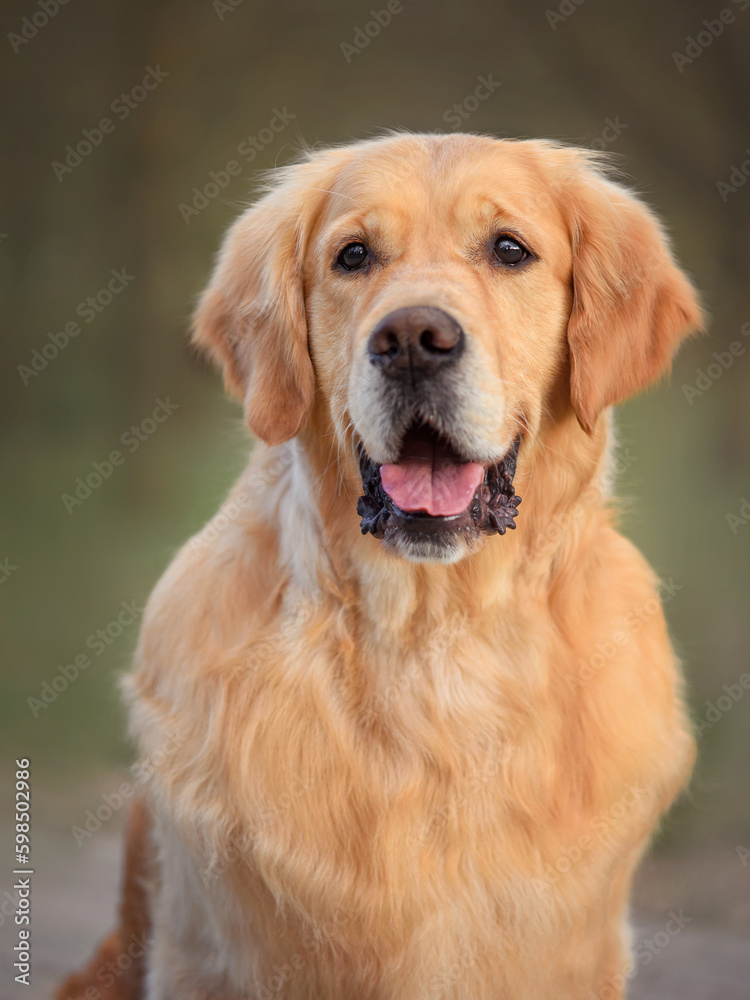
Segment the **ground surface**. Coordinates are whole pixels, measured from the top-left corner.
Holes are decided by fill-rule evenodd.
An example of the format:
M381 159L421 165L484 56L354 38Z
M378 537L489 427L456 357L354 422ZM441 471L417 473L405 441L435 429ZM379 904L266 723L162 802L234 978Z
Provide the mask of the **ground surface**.
M750 867L744 868L734 852L648 861L640 874L635 897L635 938L637 961L629 995L630 1000L748 1000L750 996ZM12 887L11 875L5 875L0 898L6 905L0 907L0 1000L28 997L45 1000L64 973L81 964L113 922L116 903L123 809L78 847L69 829L36 833L34 843L33 908L33 982L30 989L13 983L12 949L17 937L5 892ZM669 913L679 918L676 924Z

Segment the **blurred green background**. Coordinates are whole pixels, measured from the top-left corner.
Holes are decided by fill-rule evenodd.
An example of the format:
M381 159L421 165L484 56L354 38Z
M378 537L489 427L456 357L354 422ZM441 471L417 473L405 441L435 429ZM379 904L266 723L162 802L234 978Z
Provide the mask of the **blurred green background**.
M545 136L611 150L635 185L666 220L681 260L704 294L712 318L709 334L684 347L669 384L621 409L621 495L627 500L625 529L664 577L680 586L666 610L685 668L696 719L748 670L750 510L750 363L748 263L750 256L750 189L740 165L750 159L750 9L728 0L733 22L719 18L721 6L682 0L606 4L591 0L520 4L493 0L392 2L390 24L366 28L385 0L352 3L224 2L67 2L44 23L40 5L28 0L3 6L5 72L0 255L4 330L2 341L2 524L0 603L5 653L0 691L0 724L6 759L22 754L34 758L36 788L64 788L131 760L115 683L133 649L138 625L130 625L98 655L86 640L118 617L122 602L142 604L177 546L211 516L245 461L250 442L241 428L239 408L224 398L219 378L190 352L187 319L225 228L252 194L258 171L289 161L300 146L362 138L388 127L448 131L463 114L462 128L502 136ZM750 691L701 736L701 759L691 791L667 825L662 849L709 847L729 851L749 835ZM68 511L61 498L116 448L126 457L84 502ZM28 701L83 652L92 664L35 717ZM113 268L133 277L88 323L77 308L108 285ZM82 330L40 370L29 375L32 359L73 320ZM689 401L684 390L738 339L744 349L717 378L706 375ZM147 419L159 398L179 407L152 435ZM66 148L84 140L89 129L90 152L65 164ZM137 448L129 452L119 441L132 425L143 425ZM487 99L474 99L480 76L494 82ZM201 196L213 172L225 186ZM242 166L237 175L223 174L230 159ZM113 126L97 135L103 117Z

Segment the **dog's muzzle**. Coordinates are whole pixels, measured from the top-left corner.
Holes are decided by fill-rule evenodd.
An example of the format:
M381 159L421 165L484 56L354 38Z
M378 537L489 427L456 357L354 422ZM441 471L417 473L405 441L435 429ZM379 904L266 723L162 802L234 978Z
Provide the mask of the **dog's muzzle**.
M384 450L395 457L381 465L372 460L362 444L358 452L364 492L357 504L363 534L369 533L416 559L447 559L454 557L462 540L469 543L481 534L505 533L514 523L520 498L516 496L512 485L521 438L516 438L507 454L496 464L486 465L467 454L465 434L459 433L460 409L455 402L460 395L463 359L467 351L466 337L460 324L443 309L419 304L398 309L385 316L371 332L367 345L369 364L377 371L381 411L387 417L384 440L391 439Z
M507 529L514 529L520 497L516 496L513 483L521 437L517 437L509 451L500 463L486 467L481 481L464 511L447 515L433 515L424 510L402 510L384 489L381 477L381 466L371 460L361 447L359 457L364 492L357 502L357 511L361 518L361 532L382 539L389 532L399 531L432 536L458 533L505 534Z

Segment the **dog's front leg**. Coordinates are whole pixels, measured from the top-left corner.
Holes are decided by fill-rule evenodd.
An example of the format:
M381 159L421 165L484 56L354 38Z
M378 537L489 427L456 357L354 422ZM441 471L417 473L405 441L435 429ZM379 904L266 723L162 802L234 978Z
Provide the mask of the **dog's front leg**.
M145 1000L242 1000L246 995L230 982L229 970L224 961L227 951L226 942L222 942L217 920L209 905L210 886L206 885L193 856L169 823L157 822L159 850L158 861L158 881L152 897L152 924L146 976Z

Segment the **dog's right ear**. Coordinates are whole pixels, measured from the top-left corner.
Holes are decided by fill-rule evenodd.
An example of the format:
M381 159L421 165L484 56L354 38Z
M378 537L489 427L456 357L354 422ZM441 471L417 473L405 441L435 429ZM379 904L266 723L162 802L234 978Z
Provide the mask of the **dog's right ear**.
M314 397L314 373L308 350L301 258L314 217L322 201L317 176L331 154L320 154L310 162L283 169L282 180L234 223L225 239L208 288L204 291L193 319L193 341L222 363L226 387L244 401L245 419L252 433L269 444L278 444L294 436L306 423Z
M687 335L704 327L704 318L696 290L674 260L668 240L656 217L630 190L608 179L600 170L592 168L578 150L564 151L577 165L566 181L565 209L570 217L573 257L572 277L573 303L567 331L571 365L571 399L580 424L588 434L592 432L599 414L656 381L668 368L676 348Z

